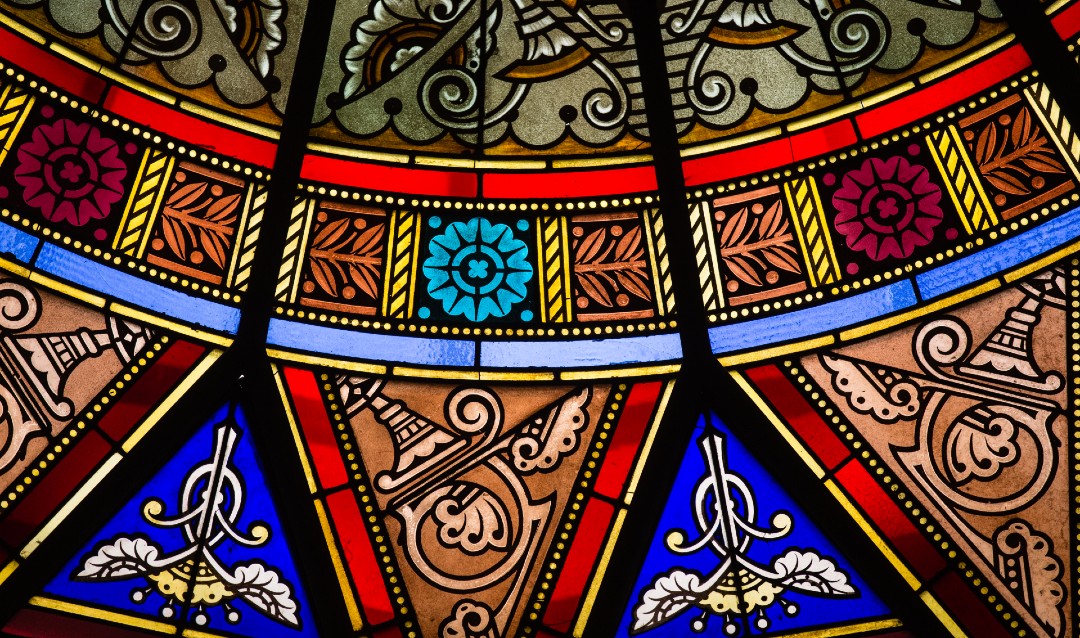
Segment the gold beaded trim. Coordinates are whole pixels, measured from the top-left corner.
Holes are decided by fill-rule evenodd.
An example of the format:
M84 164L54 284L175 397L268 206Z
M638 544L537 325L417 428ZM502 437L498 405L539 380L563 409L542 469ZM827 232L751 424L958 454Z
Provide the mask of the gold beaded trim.
M47 449L37 462L28 466L21 476L16 478L9 487L7 493L0 497L0 519L12 510L17 503L30 492L33 485L47 474L49 467L57 462L69 448L73 447L85 431L88 426L107 412L109 404L113 402L121 391L137 377L161 351L170 340L167 335L163 335L148 348L108 387L101 392L96 400L87 406L80 417L68 427L66 432L53 441L53 445Z

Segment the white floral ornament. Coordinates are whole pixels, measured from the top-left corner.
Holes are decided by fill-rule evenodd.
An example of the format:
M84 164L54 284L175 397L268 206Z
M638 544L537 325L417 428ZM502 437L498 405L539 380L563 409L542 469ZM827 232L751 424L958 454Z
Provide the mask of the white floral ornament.
M148 586L132 590L131 597L135 603L143 603L154 589L167 600L159 612L163 618L174 618L177 607L189 605L196 610L194 621L199 625L209 624L207 608L221 605L224 609L226 622L239 623L242 613L232 604L239 598L272 620L299 629L298 607L290 584L274 569L256 560L228 567L222 564L212 550L226 538L246 547L257 547L269 541L270 529L261 522L252 523L246 534L237 529L236 524L244 503L243 483L229 464L241 432L232 422L224 421L216 426L214 450L210 459L189 471L181 491L180 510L174 518L161 517L165 508L161 500L151 499L143 506L143 517L152 524L164 528L181 527L188 544L183 548L165 557L159 545L142 535L119 536L83 559L82 568L71 577L80 581L115 581L144 577Z
M789 618L797 615L800 607L794 602L781 597L787 591L832 598L857 597L859 592L849 581L848 575L832 561L812 549L790 549L774 559L771 566L759 564L748 557L747 553L754 540L776 540L787 536L794 527L790 516L783 512L774 513L767 528L756 525L757 508L752 490L742 477L728 469L723 434L714 431L703 436L698 442L708 470L695 487L692 505L700 538L689 544L682 530L671 530L665 540L668 549L676 554L689 555L708 547L721 559L715 571L705 576L678 567L658 576L633 608L632 635L658 627L693 607L700 609L702 613L690 623L691 631L704 633L710 614L723 617L725 635L733 636L739 632L739 618L753 616L754 625L760 630L767 630L771 623L765 610L777 604Z

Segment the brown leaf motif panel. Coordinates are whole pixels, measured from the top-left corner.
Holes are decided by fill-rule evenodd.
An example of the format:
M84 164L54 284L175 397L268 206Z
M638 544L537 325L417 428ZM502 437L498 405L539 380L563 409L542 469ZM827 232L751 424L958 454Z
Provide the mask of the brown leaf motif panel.
M712 202L713 221L716 234L721 276L727 301L732 305L750 303L777 296L799 292L807 287L796 237L779 187L770 187L764 189L717 199Z
M387 224L386 212L377 209L324 201L320 207L311 231L311 240L300 286L300 303L308 306L367 315L375 314L383 273Z
M114 316L107 316L52 295L17 279L1 278L0 283L0 490L6 489L47 449L54 437L59 437L75 416L129 363L145 349L152 335L146 328Z
M987 193L1004 219L1008 219L1072 192L1077 185L1066 161L1049 136L1043 124L1020 95L1014 94L960 121L962 134Z
M572 289L577 319L582 321L599 320L621 320L653 317L656 313L655 307L652 267L647 256L645 231L641 217L635 213L615 213L609 214L575 216L570 219L571 251L573 268Z
M421 636L518 636L525 609L536 591L558 531L609 394L610 386L501 387L420 383L341 375L336 382L358 449L363 471L370 483L359 488L364 504L373 501L389 538L396 539L391 548L404 591L415 610Z
M1041 635L1057 637L1074 635L1067 584L1074 569L1070 553L1069 495L1068 460L1063 443L1070 440L1065 412L1065 273L1060 267L1042 273L1009 290L910 327L848 347L802 359L803 366L929 516L950 541L940 546L960 550L1024 621Z
M244 182L232 176L188 163L181 163L170 184L164 207L152 232L147 255L148 261L185 275L215 284L221 284L229 268L229 261L233 253L244 199Z

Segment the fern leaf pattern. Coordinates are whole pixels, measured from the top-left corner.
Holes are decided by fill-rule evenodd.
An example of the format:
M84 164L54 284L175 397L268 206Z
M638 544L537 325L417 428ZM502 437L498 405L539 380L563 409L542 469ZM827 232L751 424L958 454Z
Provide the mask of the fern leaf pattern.
M242 208L244 183L232 177L189 164L181 164L170 185L158 223L150 238L148 260L171 268L187 275L217 284L221 283L227 271L234 246Z
M580 320L645 318L655 315L655 306L651 266L647 254L647 242L643 221L637 213L594 215L572 217L570 226L573 269L573 296Z
M372 314L379 298L386 250L387 226L384 212L365 208L326 204L319 208L313 225L301 286L303 304L361 314Z
M985 188L996 209L1007 219L1073 190L1076 186L1064 159L1038 118L1020 96L1013 95L990 106L961 123L963 137Z
M804 271L793 227L778 189L770 188L740 196L713 201L713 213L723 286L732 305L743 304L804 289L806 285Z

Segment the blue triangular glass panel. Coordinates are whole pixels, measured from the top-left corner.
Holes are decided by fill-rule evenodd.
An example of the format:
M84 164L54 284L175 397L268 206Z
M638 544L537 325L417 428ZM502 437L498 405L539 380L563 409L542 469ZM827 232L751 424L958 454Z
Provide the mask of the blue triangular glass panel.
M645 637L686 636L695 633L720 636L767 635L886 619L890 612L830 542L814 527L801 509L715 416L700 419L683 460L619 628L619 636L640 635Z
M224 407L86 544L45 588L46 595L167 623L214 633L248 636L312 636L316 633L294 563L282 533L281 522L266 487L243 412L236 406Z

